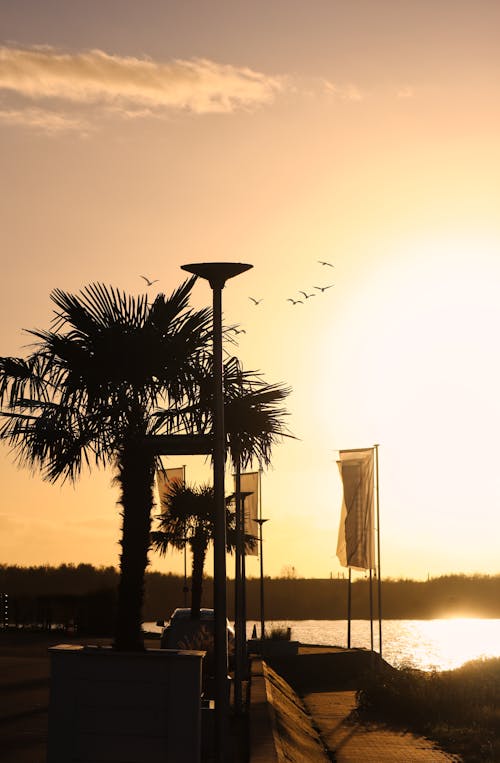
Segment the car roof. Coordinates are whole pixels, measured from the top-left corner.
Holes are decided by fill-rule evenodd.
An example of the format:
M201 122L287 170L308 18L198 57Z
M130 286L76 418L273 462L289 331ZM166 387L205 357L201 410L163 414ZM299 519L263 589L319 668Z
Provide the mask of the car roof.
M170 620L176 619L180 619L189 618L191 615L191 608L176 608L171 615ZM214 610L209 608L200 608L200 619L214 619Z

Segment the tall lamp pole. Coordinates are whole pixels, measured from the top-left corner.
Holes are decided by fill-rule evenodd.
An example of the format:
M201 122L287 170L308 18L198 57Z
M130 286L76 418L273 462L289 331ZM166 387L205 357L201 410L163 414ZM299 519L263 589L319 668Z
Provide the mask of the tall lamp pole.
M241 715L243 711L242 700L242 683L247 671L245 666L246 660L246 613L245 590L246 583L245 564L246 545L245 540L245 518L244 503L246 498L253 493L249 492L241 492L241 485L240 462L238 458L236 473L235 510L236 518L235 569L235 659L234 682L234 707L237 715Z
M217 763L223 763L226 759L226 735L229 706L227 678L228 664L228 654L226 624L227 613L226 590L226 554L225 487L224 483L225 459L224 403L223 386L222 325L222 290L227 280L251 268L250 264L226 262L212 262L182 265L182 269L208 281L213 293L213 371L214 391L213 428L214 442L213 463L215 510L214 557L215 681L215 742Z
M183 537L184 545L184 582L183 586L184 602L184 607L187 607L189 588L187 585L187 543L189 539L188 537Z
M260 637L263 642L265 636L265 627L264 604L264 576L263 553L263 524L269 520L267 519L259 518L255 520L259 526L259 535L260 557L260 625L261 633Z

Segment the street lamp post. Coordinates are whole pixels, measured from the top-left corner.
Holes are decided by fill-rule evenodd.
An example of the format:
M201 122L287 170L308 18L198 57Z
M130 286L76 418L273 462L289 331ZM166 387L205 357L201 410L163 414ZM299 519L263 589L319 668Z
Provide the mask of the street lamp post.
M189 588L187 585L187 545L189 538L187 537L183 537L184 545L184 582L183 586L184 602L184 607L186 608L188 604L188 598Z
M211 262L183 265L182 269L207 280L213 292L213 371L214 383L213 424L214 446L213 464L215 508L214 559L215 659L215 735L216 757L218 763L223 763L226 758L226 736L228 712L228 689L227 682L228 656L226 622L227 615L226 592L226 537L224 473L225 469L225 447L222 336L222 290L227 280L251 268L250 264L226 262Z
M241 482L240 463L238 458L235 480L236 484L235 498L236 532L235 555L235 659L234 682L234 706L236 715L241 715L243 711L242 698L242 680L247 677L246 662L246 608L245 591L246 585L245 562L246 546L245 539L245 514L244 503L246 498L253 493L241 491Z
M259 518L255 520L259 526L259 535L260 557L260 613L261 641L263 641L265 637L265 627L264 604L264 576L263 553L263 525L268 519Z

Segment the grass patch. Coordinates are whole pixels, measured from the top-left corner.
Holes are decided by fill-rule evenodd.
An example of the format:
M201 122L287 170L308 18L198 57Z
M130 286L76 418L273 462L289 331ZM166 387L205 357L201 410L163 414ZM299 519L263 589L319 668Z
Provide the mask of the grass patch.
M291 638L291 628L285 625L271 627L270 630L265 632L264 639L280 640L284 640L289 641Z
M408 668L380 673L365 677L362 688L357 691L358 711L363 716L391 723L422 734L435 741L448 751L460 755L466 763L490 763L500 760L500 658L471 661L456 670L429 673Z

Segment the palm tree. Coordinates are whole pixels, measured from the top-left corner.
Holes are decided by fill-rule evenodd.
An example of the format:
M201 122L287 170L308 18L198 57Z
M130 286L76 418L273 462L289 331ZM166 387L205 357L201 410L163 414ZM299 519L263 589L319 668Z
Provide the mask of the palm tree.
M195 487L186 486L179 482L173 482L166 496L164 511L158 518L159 529L151 533L152 548L165 556L169 547L182 549L185 543L189 543L192 554L191 604L191 617L195 618L199 617L202 597L203 575L206 555L209 545L215 538L215 501L213 487L206 485ZM234 547L235 535L235 515L226 507L227 549L230 553Z
M254 459L261 465L270 466L273 447L284 438L294 438L285 425L284 420L289 414L283 403L291 392L291 388L280 384L267 384L260 374L254 371L244 372L237 358L231 358L225 365L225 430L227 451L235 468L239 465L243 468L247 468Z
M266 384L258 373L243 371L237 358L231 356L224 365L224 397L226 448L234 468L238 471L248 466L255 457L260 464L269 465L273 446L284 437L293 437L286 428L283 420L288 413L282 403L290 392L290 388L277 384ZM214 516L213 493L211 488L184 488L178 483L173 483L165 512L159 518L159 530L152 533L152 542L154 549L165 555L169 546L180 549L184 548L187 537L193 554L192 601L192 617L198 616L201 603L201 587L204 561L207 548L214 536ZM198 433L211 430L213 384L211 355L206 355L198 361L196 382L198 391L194 404L184 411L186 417L184 422L190 431ZM245 533L239 506L235 515L228 512L226 525L227 529L226 543L229 550L237 549L237 570L239 566L238 556L243 553L244 548L255 544L256 538Z
M279 384L267 384L259 372L243 370L239 359L233 356L224 363L223 373L224 383L224 410L226 450L234 467L239 461L244 469L255 459L264 466L270 466L273 447L284 438L293 438L283 420L289 414L283 403L290 393L292 388ZM197 391L192 403L183 409L183 426L192 434L205 434L212 431L213 389L212 353L200 353L194 373L193 381ZM159 411L158 416L158 424L162 425L164 418L170 414Z
M20 463L41 471L43 477L52 482L65 479L76 480L84 466L111 464L115 469L122 510L122 527L119 587L115 647L121 650L142 650L141 615L150 533L155 457L145 445L145 438L152 434L177 432L183 428L182 408L192 406L198 391L195 385L200 359L206 352L211 336L211 311L189 309L189 297L195 278L189 278L167 298L161 294L149 305L146 296L133 297L101 284L88 285L76 295L56 289L50 296L56 307L55 315L50 331L29 331L36 341L28 358L0 358L0 402L3 418L0 437L12 446Z
M284 425L283 420L288 413L281 404L290 392L290 388L277 384L267 385L256 372L244 372L237 358L231 357L224 365L225 427L227 449L234 467L247 466L254 457L261 463L269 464L273 445L284 437L291 437ZM158 517L159 529L152 533L152 543L155 550L164 555L170 546L181 550L188 541L193 554L192 617L198 616L201 603L201 584L206 550L214 535L214 518L213 489L208 487L190 488L174 482L168 494L166 511ZM196 384L198 390L194 404L184 410L184 424L190 431L198 433L211 430L211 404L213 392L212 359L210 355L204 355L198 362ZM243 527L237 527L235 515L228 511L226 525L228 551L237 546L237 534L241 535L241 544L252 545L256 542L253 536L245 535ZM159 419L164 415L159 411Z

